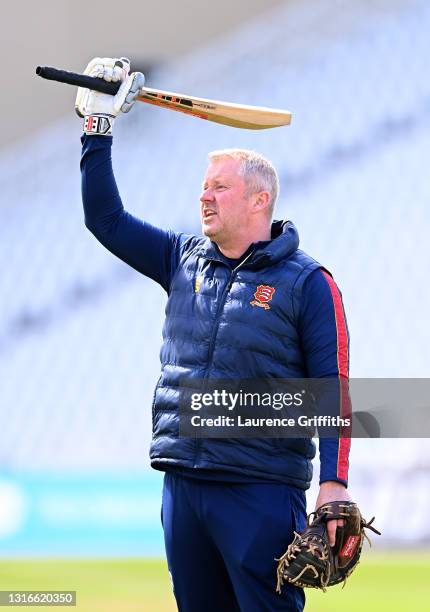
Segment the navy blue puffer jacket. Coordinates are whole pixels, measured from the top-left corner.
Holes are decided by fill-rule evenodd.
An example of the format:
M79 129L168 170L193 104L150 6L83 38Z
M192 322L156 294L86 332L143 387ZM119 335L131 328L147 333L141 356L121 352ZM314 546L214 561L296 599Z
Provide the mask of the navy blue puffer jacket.
M297 328L302 289L306 277L321 265L298 248L298 234L293 224L289 221L273 223L270 243L257 243L253 251L236 269L232 269L213 243L205 238L172 234L170 280L161 354L162 371L154 394L153 411L153 440L150 453L152 467L162 470L178 467L221 471L288 483L304 489L309 487L312 476L311 461L315 454L315 445L310 439L195 439L179 437L178 389L180 377L209 377L213 379L298 378L307 376ZM254 295L259 284L274 288L269 309L257 307Z

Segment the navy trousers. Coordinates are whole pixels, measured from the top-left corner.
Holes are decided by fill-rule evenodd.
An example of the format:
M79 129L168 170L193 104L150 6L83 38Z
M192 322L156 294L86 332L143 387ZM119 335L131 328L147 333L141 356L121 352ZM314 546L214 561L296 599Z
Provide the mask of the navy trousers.
M193 479L166 473L164 480L162 510L162 517L168 565L179 612L302 612L305 600L303 590L286 584L281 594L276 593L276 563L274 558L282 555L293 538L293 530L299 531L305 527L306 519L305 492L295 487L274 483L242 484Z

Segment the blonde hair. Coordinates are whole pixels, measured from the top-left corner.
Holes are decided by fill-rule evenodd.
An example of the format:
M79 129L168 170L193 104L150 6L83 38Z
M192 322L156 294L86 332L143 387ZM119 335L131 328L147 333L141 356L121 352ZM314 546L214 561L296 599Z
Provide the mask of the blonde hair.
M277 173L271 162L260 154L252 150L235 148L218 150L209 153L208 157L211 162L221 161L227 159L232 159L240 161L240 174L244 179L248 187L247 192L247 196L260 191L266 191L270 194L269 211L272 217L279 190L279 181Z

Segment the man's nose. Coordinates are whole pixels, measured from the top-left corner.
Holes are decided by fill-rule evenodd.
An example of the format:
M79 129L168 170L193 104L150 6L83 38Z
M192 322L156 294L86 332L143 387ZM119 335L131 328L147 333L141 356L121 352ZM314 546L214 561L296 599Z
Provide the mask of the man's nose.
M212 201L214 198L214 193L212 189L209 188L204 190L203 191L200 197L200 201L203 202L208 201Z

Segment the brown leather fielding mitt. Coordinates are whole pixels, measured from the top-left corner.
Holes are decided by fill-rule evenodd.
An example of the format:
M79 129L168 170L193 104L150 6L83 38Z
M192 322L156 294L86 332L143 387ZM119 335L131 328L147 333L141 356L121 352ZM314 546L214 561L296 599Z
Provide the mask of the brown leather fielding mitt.
M346 580L358 564L361 553L364 537L371 543L364 530L366 527L379 535L381 534L371 525L374 518L367 522L363 519L356 503L346 501L334 501L323 505L308 516L307 526L301 534L295 532L294 539L283 556L278 560L277 575L277 593L281 592L282 584L286 581L300 587L320 588L325 591L326 587L334 585ZM333 519L344 519L344 526L336 528L336 542L334 547L329 546L327 527L327 521Z

